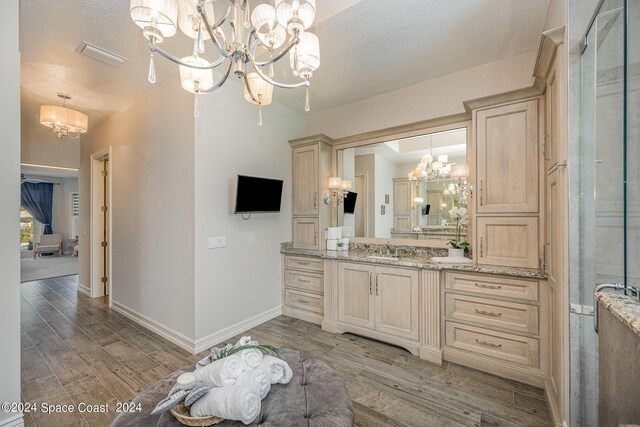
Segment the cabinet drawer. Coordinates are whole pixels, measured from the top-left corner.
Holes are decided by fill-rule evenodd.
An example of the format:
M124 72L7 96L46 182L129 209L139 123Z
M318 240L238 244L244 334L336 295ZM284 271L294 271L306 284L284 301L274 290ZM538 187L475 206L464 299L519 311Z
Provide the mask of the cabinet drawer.
M464 325L447 321L446 324L446 345L454 348L471 352L484 357L488 357L525 366L539 368L539 348L540 344L538 339L519 336L517 335L493 331L488 329Z
M509 329L517 332L521 332L537 334L539 331L539 312L537 306L501 301L456 294L446 293L446 316L451 319L473 322L478 324Z
M307 271L285 269L285 286L297 288L318 292L323 292L323 276L316 273L306 272Z
M320 295L311 294L301 291L285 288L285 304L292 307L295 307L307 310L321 314L323 313L323 297Z
M479 294L534 301L538 301L539 297L539 281L479 275L456 273L446 273L445 278L445 289L468 292Z
M286 255L285 258L285 267L322 273L324 269L323 262L321 258L306 257L298 256L294 256Z

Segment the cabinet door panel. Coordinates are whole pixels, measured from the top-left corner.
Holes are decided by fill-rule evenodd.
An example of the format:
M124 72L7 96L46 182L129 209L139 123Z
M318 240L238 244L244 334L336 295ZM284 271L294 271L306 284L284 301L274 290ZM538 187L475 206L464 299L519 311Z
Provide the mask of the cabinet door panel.
M531 100L504 106L478 111L476 116L477 144L477 213L537 213L539 208L538 159L538 100Z
M538 268L538 243L539 237L537 217L477 217L477 247L479 251L477 260L479 264L533 268Z
M393 211L394 215L400 215L411 216L411 182L405 179L394 179L394 188Z
M293 149L293 215L319 215L319 171L319 149L318 145L298 147Z
M293 247L303 249L320 250L319 222L319 218L293 218Z
M406 232L411 231L411 221L409 216L396 216L398 215L394 216L394 231L399 232Z
M374 267L360 264L340 263L338 274L339 287L338 304L338 320L342 322L356 326L365 327L370 329L374 329L374 306L373 277Z
M398 268L376 267L375 272L375 290L376 300L375 304L376 314L376 330L382 332L409 339L418 340L418 298L419 278L418 271Z

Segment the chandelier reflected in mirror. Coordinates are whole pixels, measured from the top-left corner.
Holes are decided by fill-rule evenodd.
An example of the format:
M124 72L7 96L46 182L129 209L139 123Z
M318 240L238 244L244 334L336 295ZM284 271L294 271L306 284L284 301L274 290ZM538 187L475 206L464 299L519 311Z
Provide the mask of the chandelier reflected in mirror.
M223 85L231 73L237 78L244 81L244 98L259 107L259 125L263 124L261 107L272 103L273 86L286 89L306 88L305 111L310 111L309 98L310 80L320 65L319 41L317 36L308 30L315 20L316 0L275 0L274 5L264 3L257 6L251 11L250 0L131 0L130 7L131 18L143 31L143 35L149 41L150 59L148 79L151 84L156 82L154 56L155 52L178 65L183 89L194 94L194 115L198 115L198 94L214 92ZM165 39L176 34L178 29L193 41L193 48L190 55L179 58L158 47ZM274 64L288 56L291 73L297 82L289 83L275 81ZM212 44L216 59L210 60L204 58L206 44ZM224 70L221 78L215 82L212 70L220 67Z

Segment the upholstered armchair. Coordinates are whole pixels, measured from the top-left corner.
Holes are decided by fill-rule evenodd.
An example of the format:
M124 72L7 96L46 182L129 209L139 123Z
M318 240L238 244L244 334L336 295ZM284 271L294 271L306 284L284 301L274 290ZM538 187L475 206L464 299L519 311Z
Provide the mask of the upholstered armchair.
M60 234L50 234L46 235L40 235L40 242L35 244L34 251L34 260L38 254L47 253L53 253L57 252L59 256L62 255L62 239Z

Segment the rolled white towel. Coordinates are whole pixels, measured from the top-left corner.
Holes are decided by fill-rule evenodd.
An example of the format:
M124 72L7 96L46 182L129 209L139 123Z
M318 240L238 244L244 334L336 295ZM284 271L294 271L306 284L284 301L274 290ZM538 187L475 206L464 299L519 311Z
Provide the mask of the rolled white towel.
M271 386L271 375L262 368L255 369L247 369L236 381L236 386L252 386L259 394L261 399L264 399L270 390Z
M292 371L288 364L283 360L273 356L269 355L264 355L263 359L259 367L263 369L271 376L271 383L273 384L277 383L284 384L288 384L292 377Z
M246 386L230 385L232 386L218 387L214 388L194 403L190 408L191 416L197 417L212 416L217 416L225 419L241 421L246 425L254 421L259 414L261 409L261 400L259 394L254 390L252 386Z
M206 385L220 387L235 384L236 380L244 371L244 366L239 356L231 355L224 358L216 360L209 364L198 369L194 372L196 379Z
M236 353L242 361L245 369L251 368L251 369L255 368L259 366L263 358L263 353L257 349L253 348L251 349L247 349L240 351Z

